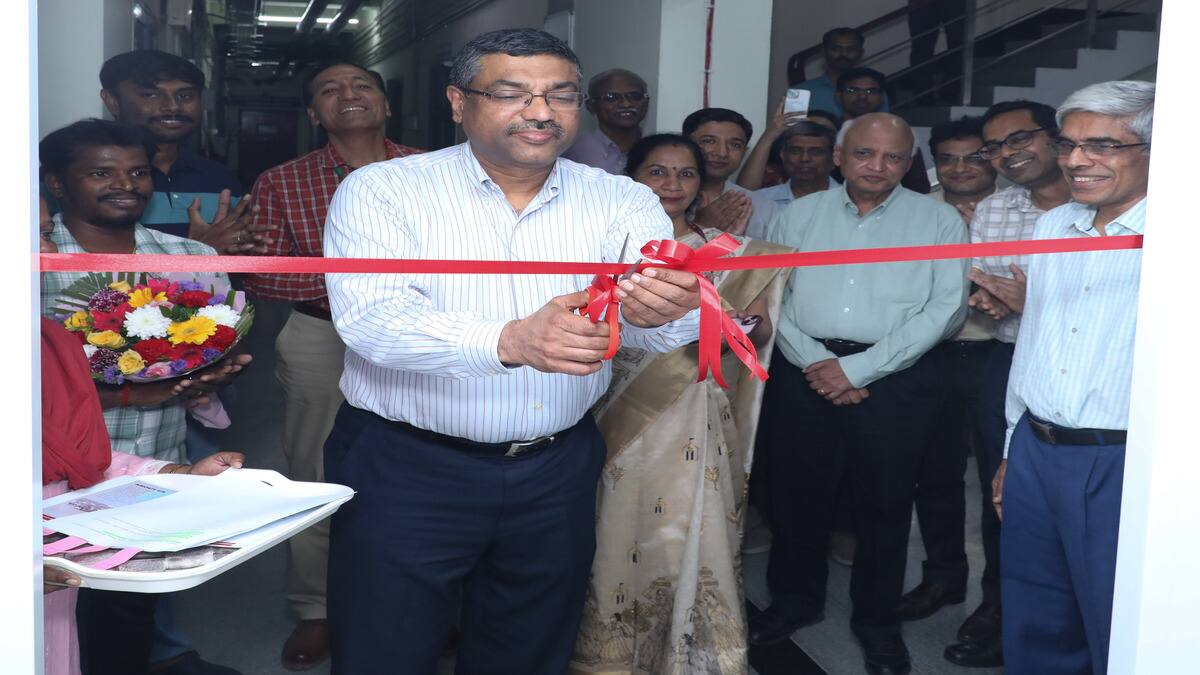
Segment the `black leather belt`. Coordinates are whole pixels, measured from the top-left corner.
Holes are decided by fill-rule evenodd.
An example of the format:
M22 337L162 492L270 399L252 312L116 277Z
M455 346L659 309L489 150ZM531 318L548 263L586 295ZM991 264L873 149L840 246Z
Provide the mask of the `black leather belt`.
M297 312L315 318L327 321L331 321L331 314L330 310L321 307L312 302L297 302L293 304L293 309Z
M838 357L842 357L863 352L874 345L839 339L823 339L817 338L827 349Z
M405 431L439 444L449 446L458 450L471 453L509 457L518 457L549 448L556 442L565 438L577 427L578 423L553 435L545 436L526 441L520 441L504 443L486 443L426 430L404 422L384 419L390 424L397 426Z
M1058 445L1117 445L1126 443L1127 432L1123 430L1116 430L1081 428L1067 428L1038 418L1030 414L1028 418L1030 426L1037 438L1043 442Z

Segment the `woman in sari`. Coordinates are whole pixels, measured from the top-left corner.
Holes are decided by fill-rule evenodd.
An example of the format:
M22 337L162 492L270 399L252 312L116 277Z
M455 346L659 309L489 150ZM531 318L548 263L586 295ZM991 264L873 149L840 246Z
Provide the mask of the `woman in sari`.
M570 673L639 674L743 674L748 671L740 562L740 546L751 451L763 388L727 350L720 365L731 388L722 390L711 378L696 383L697 347L693 344L662 356L624 347L613 360L613 381L607 395L593 408L609 451L598 495L597 547L588 596ZM688 217L703 180L704 166L700 149L684 136L661 134L642 138L630 151L626 173L655 191L674 226L676 239L696 249L722 232L700 230ZM786 273L771 269L710 273L730 316L754 327L748 332L760 356L770 356ZM780 246L746 239L733 255L758 255L786 251Z

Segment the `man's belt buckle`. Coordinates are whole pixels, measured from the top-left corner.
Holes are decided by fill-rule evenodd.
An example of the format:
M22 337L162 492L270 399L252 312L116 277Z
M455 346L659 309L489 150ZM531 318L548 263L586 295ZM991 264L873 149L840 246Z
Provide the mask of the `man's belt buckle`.
M551 435L546 437L524 442L517 442L511 443L508 450L504 455L506 457L517 457L535 449L545 448L554 442L555 436Z

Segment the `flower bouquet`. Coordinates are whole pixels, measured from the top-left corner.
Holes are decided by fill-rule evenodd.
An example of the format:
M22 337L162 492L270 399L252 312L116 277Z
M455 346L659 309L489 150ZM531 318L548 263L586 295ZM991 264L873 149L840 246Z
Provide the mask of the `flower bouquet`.
M216 277L207 285L195 279L175 280L157 277L144 273L90 273L64 290L53 310L67 329L78 337L88 358L93 379L110 384L157 381L182 376L217 360L231 350L249 330L254 316L253 306L246 304L243 293L228 289L218 290Z

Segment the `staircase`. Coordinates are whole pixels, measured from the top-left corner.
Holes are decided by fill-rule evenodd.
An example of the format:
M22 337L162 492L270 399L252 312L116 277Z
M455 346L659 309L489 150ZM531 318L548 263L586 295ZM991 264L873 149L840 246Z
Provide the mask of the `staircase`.
M912 101L921 76L912 69L900 72L891 79L893 110L907 119L917 132L919 147L927 149L929 127L965 115L980 115L992 103L1016 99L1028 99L1056 106L1072 93L1087 84L1114 79L1153 79L1158 57L1158 6L1144 12L1115 12L1096 19L1097 30L1089 45L1083 10L1060 9L1050 10L979 38L975 44L975 66L970 100L972 105L931 105ZM926 65L933 72L946 71L952 58L961 58L957 53Z

